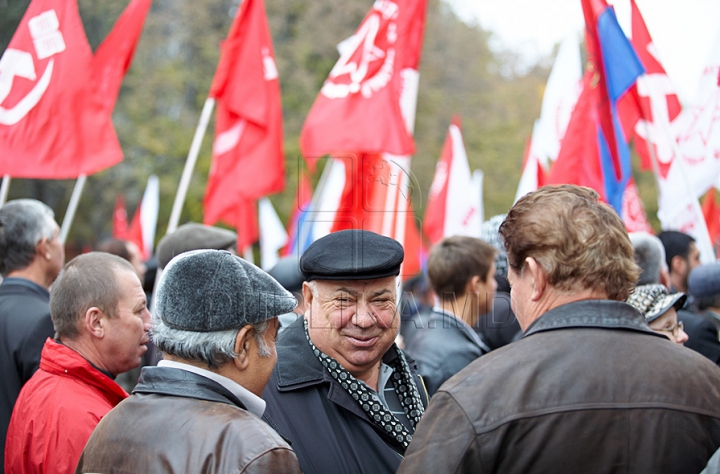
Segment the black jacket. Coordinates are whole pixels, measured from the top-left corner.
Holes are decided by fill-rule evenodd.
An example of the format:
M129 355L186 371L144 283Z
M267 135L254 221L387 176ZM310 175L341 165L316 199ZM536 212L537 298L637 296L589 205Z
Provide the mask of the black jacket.
M12 411L22 386L26 383L39 367L41 352L46 339L55 335L49 308L49 292L44 288L28 280L20 278L6 278L0 286L0 448L0 466L4 465L4 446Z
M303 324L304 318L300 318L280 334L277 343L278 361L263 395L267 403L264 419L284 437L290 440L304 473L338 474L351 473L394 473L402 460L404 449L394 438L383 433L370 420L356 400L335 381L314 355L306 339ZM427 397L419 377L415 376L415 382L426 406ZM387 364L389 357L394 357L393 351L388 351L384 359ZM414 361L408 359L410 366L414 368Z
M554 473L559 472L618 473L681 473L700 472L720 444L720 369L702 356L669 340L651 330L640 313L626 303L603 300L588 300L563 305L545 313L530 326L521 340L485 355L452 378L435 394L400 467L399 473L458 473L471 472L494 473Z
M707 312L694 313L686 310L680 310L678 313L678 321L684 322L684 330L688 335L688 341L683 345L703 355L716 364L720 365L720 341L718 338L718 326L720 326L720 321Z
M432 311L419 315L419 320L423 322L423 327L417 329L413 337L406 341L406 352L416 360L419 372L425 382L428 393L431 397L444 382L476 359L489 351L488 347L472 329L454 316L442 312L434 308Z
M201 473L279 473L300 473L296 457L285 441L261 419L244 409L244 405L233 393L214 381L197 374L171 367L144 367L133 395L118 405L101 420L86 445L77 467L76 473Z

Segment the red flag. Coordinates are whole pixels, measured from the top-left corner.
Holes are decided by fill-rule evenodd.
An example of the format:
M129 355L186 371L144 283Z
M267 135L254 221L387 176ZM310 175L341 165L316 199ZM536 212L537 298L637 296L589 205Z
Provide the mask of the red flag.
M127 239L128 233L128 225L126 208L124 195L117 195L113 216L113 230L112 234L113 238L121 240Z
M594 79L594 73L590 71L584 75L582 92L572 113L567 130L562 142L556 163L552 167L547 179L547 184L572 184L589 187L597 191L604 197L604 185L597 144L597 110L595 106L592 88L588 86Z
M140 251L144 260L148 260L151 255L148 255L144 248L144 239L142 221L142 199L138 204L137 208L135 212L127 234L126 240L134 243Z
M151 0L132 0L94 56L86 38L75 0L62 1L34 0L30 5L0 62L0 148L3 152L0 158L0 174L23 178L58 179L75 178L82 174L91 174L121 162L123 156L111 119L111 115L123 76L130 64Z
M358 157L354 156L339 158L345 166L345 184L340 204L336 212L332 232L348 229L363 229L393 238L401 242L405 250L405 259L403 263L402 278L415 276L421 269L422 244L410 198L411 188L407 188L407 171L397 163L391 163L378 154L366 154ZM404 219L404 235L398 235L398 219Z
M619 109L624 122L631 126L625 129L629 137L632 132L635 139L635 148L640 156L642 169L647 170L654 170L648 148L649 142L653 147L653 155L657 158L658 170L661 177L665 178L675 154L672 144L673 137L669 135L670 125L680 114L682 108L674 88L656 54L652 39L635 1L631 1L632 42L638 55L646 70L646 74L639 78L637 84L629 91L634 98L636 111L632 111L629 107ZM639 112L640 120L631 124L632 118L636 118Z
M479 237L482 223L482 211L479 200L475 203L476 196L470 191L472 187L472 178L468 161L463 142L460 126L460 120L457 116L450 125L440 159L437 165L430 191L422 228L432 245L444 237L456 235L463 235Z
M220 220L235 225L223 215L235 213L238 202L245 200L255 201L261 197L284 190L285 178L280 88L272 43L263 0L244 0L229 32L228 37L222 47L222 54L209 95L218 100L215 140L213 146L213 159L204 199L205 224L214 224Z
M355 34L341 45L341 55L324 84L303 126L300 139L301 150L312 169L317 158L325 154L366 153L389 153L397 155L411 155L415 149L411 128L406 122L401 109L400 99L404 88L416 87L427 0L380 0L375 2Z
M709 191L707 192L702 205L702 210L707 226L709 235L714 248L717 248L718 244L720 244L720 206L717 205L716 198L716 191L714 187L711 187Z

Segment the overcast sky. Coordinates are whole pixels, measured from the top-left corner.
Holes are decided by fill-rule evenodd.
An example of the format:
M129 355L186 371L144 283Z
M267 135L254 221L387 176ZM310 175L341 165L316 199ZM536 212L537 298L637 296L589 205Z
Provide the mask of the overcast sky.
M568 35L576 35L579 39L584 27L584 22L580 0L447 0L461 17L475 20L484 28L492 30L497 34L497 47L507 48L517 51L529 62L534 62L540 57L551 53L554 45ZM668 73L675 83L682 100L686 103L694 98L697 81L706 62L713 42L720 29L720 0L636 0ZM615 6L619 21L629 23L629 0L610 0Z

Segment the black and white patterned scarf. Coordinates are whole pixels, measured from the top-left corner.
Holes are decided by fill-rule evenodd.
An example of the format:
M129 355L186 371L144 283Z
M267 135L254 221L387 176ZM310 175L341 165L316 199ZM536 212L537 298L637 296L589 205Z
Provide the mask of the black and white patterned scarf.
M396 351L397 355L392 364L393 372L391 378L393 386L412 428L412 432L385 407L379 398L378 394L353 376L338 362L318 349L310 339L307 319L304 323L306 337L316 357L330 374L358 403L376 425L391 436L406 449L412 439L414 431L424 412L423 403L404 354L393 345L391 349Z

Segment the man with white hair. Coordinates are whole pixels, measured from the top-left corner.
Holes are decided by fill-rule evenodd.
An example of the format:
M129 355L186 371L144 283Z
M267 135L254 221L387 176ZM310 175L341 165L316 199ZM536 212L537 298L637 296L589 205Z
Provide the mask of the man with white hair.
M90 438L75 472L115 472L300 473L298 461L290 446L260 418L265 410L265 403L260 397L276 362L275 341L278 329L278 315L291 311L296 305L295 298L262 270L226 251L196 250L174 257L165 268L159 286L152 330L153 340L165 358L155 367L145 367L132 396L105 417Z
M54 335L49 305L49 288L58 275L64 263L64 249L59 237L59 227L54 218L54 212L46 205L34 199L20 199L6 203L0 210L0 273L4 279L0 288L0 467L4 462L4 449L6 435L13 408L22 387L29 380L39 367L42 348L47 338Z

